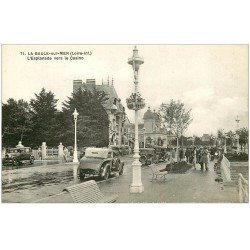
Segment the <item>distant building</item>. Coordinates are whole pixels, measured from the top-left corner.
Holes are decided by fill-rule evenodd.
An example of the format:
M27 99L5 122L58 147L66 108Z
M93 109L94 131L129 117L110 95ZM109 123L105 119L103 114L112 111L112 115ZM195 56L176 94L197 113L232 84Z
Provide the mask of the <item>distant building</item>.
M210 142L210 135L208 134L203 134L203 136L201 138L202 142Z
M144 113L143 120L144 122L139 124L138 126L139 134L139 143L140 147L144 147L144 140L145 138L145 143L147 147L153 146L154 145L163 146L167 147L174 138L175 140L175 136L169 133L166 128L162 126L161 118L159 114L154 111L152 112L149 107L147 111ZM134 124L130 124L130 136L128 137L132 138L132 142L133 142L134 134Z
M73 91L74 93L80 89L84 91L90 91L92 92L96 90L105 92L109 98L103 105L109 117L110 124L109 127L109 145L113 145L120 146L125 144L125 139L126 141L124 126L126 116L125 115L125 109L120 100L113 85L113 78L110 84L109 79L108 82L97 85L95 79L86 79L86 83L81 80L74 80L73 83Z
M167 146L168 144L168 137L166 128L162 126L161 118L159 114L155 112L155 109L153 112L149 109L151 108L149 106L148 109L144 114L143 118L144 122L144 126L146 146L148 144L152 144L160 146ZM140 141L142 141L142 136L140 136Z
M123 144L128 145L132 148L133 148L134 144L134 124L130 122L130 121L126 115L124 125L124 137L125 143Z

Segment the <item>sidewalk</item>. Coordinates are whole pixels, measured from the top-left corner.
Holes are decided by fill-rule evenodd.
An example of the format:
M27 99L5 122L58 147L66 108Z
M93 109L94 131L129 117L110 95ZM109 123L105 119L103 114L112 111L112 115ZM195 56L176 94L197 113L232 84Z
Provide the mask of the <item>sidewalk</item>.
M209 166L209 171L204 171L191 169L185 174L167 174L167 181L151 181L151 170L147 167L142 167L142 182L144 186L144 192L140 194L129 194L129 186L132 180L132 171L131 166L127 166L124 175L104 183L97 183L103 193L115 193L119 195L117 203L166 203L164 202L183 203L232 203L238 202L238 194L235 187L227 187L225 190L220 183L215 182L216 175L213 169L212 162ZM158 169L163 169L166 164L160 164Z
M152 176L151 171L147 166L142 167L142 182L144 186L144 192L140 194L130 194L129 187L132 181L132 165L133 157L125 158L124 175L111 178L107 181L98 181L98 185L102 193L110 193L118 195L117 203L201 203L205 202L210 203L238 202L238 194L235 187L224 187L219 183L215 182L216 175L213 169L213 165L210 163L209 171L205 172L198 170L191 169L185 174L167 174L167 181L151 181ZM65 164L48 165L10 170L2 171L2 189L4 186L4 192L2 192L2 202L6 203L13 202L31 202L60 193L66 187L80 183L79 178L75 179L74 174L75 164L71 163L63 163ZM161 163L157 168L162 169L165 167L165 163Z

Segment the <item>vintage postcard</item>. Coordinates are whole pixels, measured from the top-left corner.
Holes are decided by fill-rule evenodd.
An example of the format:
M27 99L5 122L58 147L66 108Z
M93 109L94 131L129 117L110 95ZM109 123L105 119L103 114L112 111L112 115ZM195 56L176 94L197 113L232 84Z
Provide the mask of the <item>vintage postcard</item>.
M1 153L2 203L161 203L236 203L249 201L248 126L248 45L128 45L44 45L2 45L2 149Z

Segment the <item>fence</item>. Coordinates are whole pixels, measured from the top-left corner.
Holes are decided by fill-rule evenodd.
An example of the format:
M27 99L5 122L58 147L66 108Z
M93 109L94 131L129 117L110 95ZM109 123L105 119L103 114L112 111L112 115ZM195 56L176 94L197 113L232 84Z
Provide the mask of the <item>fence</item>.
M230 167L230 163L228 159L223 155L223 157L221 163L221 171L223 182L231 182L231 176Z
M46 155L49 156L58 156L58 148L47 148L47 150Z
M247 202L245 203L249 202L249 184L247 180L243 177L241 173L239 173L238 185L239 193L239 202Z
M58 148L47 148L46 151L46 158L44 159L57 159L58 157ZM35 160L41 160L41 159L38 153L38 150L32 150L32 155L34 156Z

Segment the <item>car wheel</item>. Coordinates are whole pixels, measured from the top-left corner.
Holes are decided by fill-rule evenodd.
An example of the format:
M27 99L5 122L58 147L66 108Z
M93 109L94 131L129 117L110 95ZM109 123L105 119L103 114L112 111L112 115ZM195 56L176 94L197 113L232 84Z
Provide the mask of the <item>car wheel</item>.
M110 171L109 167L108 167L105 173L103 178L104 180L108 180L108 179L110 176Z
M141 156L140 159L140 163L141 161L142 165L146 165L146 161L147 161L145 156Z
M17 159L14 158L12 164L14 166L20 165L19 164L18 162Z
M121 168L119 172L119 175L123 175L123 173L124 167L122 165Z

